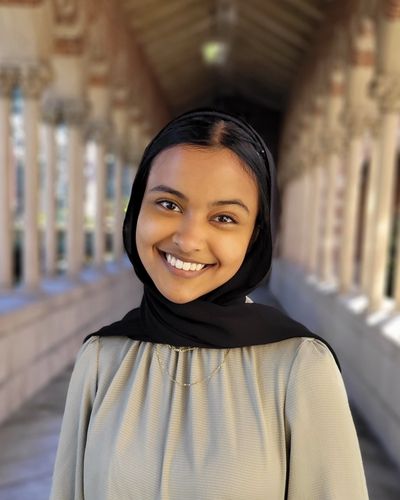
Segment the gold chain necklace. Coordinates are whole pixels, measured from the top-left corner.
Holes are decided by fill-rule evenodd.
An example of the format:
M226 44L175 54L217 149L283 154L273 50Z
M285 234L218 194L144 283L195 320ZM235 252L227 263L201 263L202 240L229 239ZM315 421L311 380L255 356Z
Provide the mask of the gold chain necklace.
M208 376L204 378L191 383L183 383L174 378L165 367L165 365L162 361L160 357L159 350L159 346L160 345L156 344L156 354L161 371L166 373L170 379L172 381L178 385L182 387L189 387L199 383L204 382L208 380L216 373L220 370L225 361L230 349L227 350L222 361ZM193 350L199 348L193 347L176 347L169 345L168 346L170 349L176 352L185 352Z

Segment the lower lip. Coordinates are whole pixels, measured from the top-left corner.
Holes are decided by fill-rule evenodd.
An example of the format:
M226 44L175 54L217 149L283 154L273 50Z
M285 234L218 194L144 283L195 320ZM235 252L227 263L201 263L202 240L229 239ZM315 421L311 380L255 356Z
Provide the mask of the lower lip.
M198 271L188 271L171 266L166 259L165 254L159 250L160 251L158 251L162 260L170 272L177 276L185 278L191 278L196 277L203 273L211 267L213 267L212 265L208 265L200 270Z

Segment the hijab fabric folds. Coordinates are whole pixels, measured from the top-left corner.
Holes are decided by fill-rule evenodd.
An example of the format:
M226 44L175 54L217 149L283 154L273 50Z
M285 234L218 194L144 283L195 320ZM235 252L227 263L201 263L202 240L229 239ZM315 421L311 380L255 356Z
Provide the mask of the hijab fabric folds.
M186 113L167 124L145 150L142 161L151 154L151 146L168 127L180 120L209 118L232 123L246 133L265 166L265 179L268 185L269 195L268 213L262 214L258 219L259 229L257 237L250 247L238 272L226 283L196 300L183 304L177 304L170 301L159 292L141 263L136 247L136 224L147 182L147 175L141 175L141 164L134 182L123 226L124 247L138 277L144 285L144 293L140 307L132 310L121 320L104 327L88 336L85 341L92 335L107 336L126 336L132 339L184 347L223 348L232 348L272 343L296 337L309 337L317 339L325 343L331 351L340 370L340 365L336 355L331 346L323 339L272 306L244 302L247 295L270 273L277 212L277 202L275 172L272 158L264 142L257 132L247 123L233 116L218 111L206 109Z

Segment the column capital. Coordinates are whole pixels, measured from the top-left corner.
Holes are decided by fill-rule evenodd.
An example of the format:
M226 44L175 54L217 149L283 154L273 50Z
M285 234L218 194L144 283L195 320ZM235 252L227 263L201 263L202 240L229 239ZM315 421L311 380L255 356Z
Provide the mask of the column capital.
M367 130L371 124L371 119L369 111L363 107L357 106L351 106L347 108L343 116L343 123L347 134L350 138L354 138L362 136Z
M108 144L112 138L110 133L111 131L111 126L107 121L93 120L87 123L86 130L86 134L87 138L96 142L97 143Z
M10 66L0 66L0 96L9 96L11 93L12 88L13 88L17 81L17 68Z
M25 98L39 99L45 85L47 85L51 78L51 72L47 64L38 63L21 67L18 70L18 82Z
M63 101L62 106L62 121L67 125L71 126L78 125L76 126L82 125L88 113L89 106L87 102L82 99L69 99Z
M344 148L345 139L344 132L341 128L338 127L334 130L330 130L324 134L322 142L324 151L329 155L340 155Z
M46 123L53 124L63 123L69 126L77 125L78 126L83 124L88 112L88 104L82 99L74 99L70 98L66 99L58 98L50 98L44 101L42 109L42 118Z
M400 75L394 74L380 74L371 82L370 91L372 97L376 99L382 112L396 112L400 111Z

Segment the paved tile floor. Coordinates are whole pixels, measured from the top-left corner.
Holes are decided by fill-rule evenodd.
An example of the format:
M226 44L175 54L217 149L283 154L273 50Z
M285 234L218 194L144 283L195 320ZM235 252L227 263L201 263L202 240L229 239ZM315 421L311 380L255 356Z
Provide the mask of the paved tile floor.
M72 367L69 367L31 400L24 405L17 413L0 427L0 500L48 500L51 478L68 383ZM400 500L400 473L391 462L364 422L361 416L352 408L360 442L371 500ZM260 289L251 296L258 301L273 303L274 300L265 289Z

